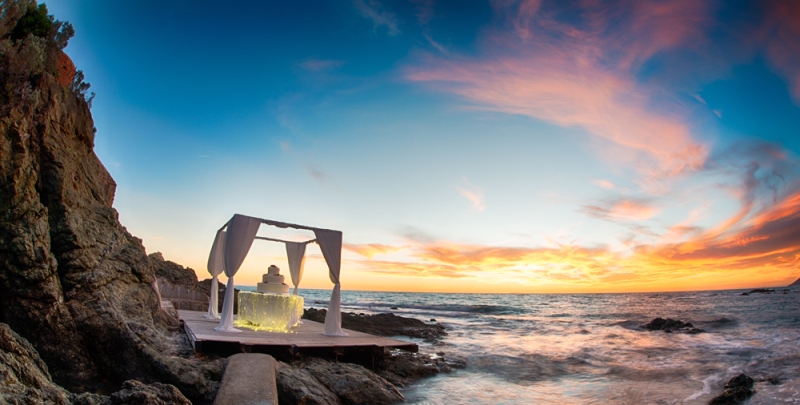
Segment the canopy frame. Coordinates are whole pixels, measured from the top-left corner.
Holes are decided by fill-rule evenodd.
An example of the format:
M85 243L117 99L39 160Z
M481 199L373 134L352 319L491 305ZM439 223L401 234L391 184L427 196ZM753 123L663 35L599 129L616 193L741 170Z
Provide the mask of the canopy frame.
M315 243L319 245L329 269L329 277L334 284L324 324L324 335L333 336L348 336L341 328L340 287L339 276L341 264L342 232L328 229L307 226L236 214L219 229L210 253L209 264L209 271L212 275L212 284L221 272L218 267L221 263L228 280L220 322L216 330L228 332L240 332L232 326L233 312L233 278L255 239L283 243L287 246L287 256L291 256L289 252L294 252L300 257L289 257L293 283L295 287L294 294L296 295L302 273L305 248L308 243ZM302 242L298 242L266 237L255 236L262 224L283 228L290 228L313 231L317 238ZM208 318L212 313L210 308Z

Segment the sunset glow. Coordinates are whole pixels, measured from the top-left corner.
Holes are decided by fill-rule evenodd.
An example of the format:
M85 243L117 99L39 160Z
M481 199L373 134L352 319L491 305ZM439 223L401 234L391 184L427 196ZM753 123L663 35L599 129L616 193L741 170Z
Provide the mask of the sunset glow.
M229 10L204 1L181 5L148 1L132 3L71 0L46 4L54 14L73 23L78 33L66 50L97 94L92 111L97 129L96 151L118 184L115 206L122 222L152 252L161 251L166 259L194 268L202 280L215 231L235 213L344 231L342 286L343 290L533 293L672 291L785 286L800 275L800 2L778 0L746 2L661 0L443 2L424 0L399 4L374 0L316 4L252 4ZM288 270L282 245L257 242L235 279L237 284L254 285L272 262ZM310 244L302 288L331 288L319 248ZM264 227L259 234L308 241L308 234Z

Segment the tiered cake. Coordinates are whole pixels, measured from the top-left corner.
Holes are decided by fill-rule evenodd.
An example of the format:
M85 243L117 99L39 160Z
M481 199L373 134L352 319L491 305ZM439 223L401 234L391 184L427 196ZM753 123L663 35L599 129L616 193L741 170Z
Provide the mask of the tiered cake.
M262 276L262 283L257 283L257 291L263 293L288 294L289 290L289 286L284 283L284 276L279 274L280 270L277 266L271 265L268 269L268 273Z

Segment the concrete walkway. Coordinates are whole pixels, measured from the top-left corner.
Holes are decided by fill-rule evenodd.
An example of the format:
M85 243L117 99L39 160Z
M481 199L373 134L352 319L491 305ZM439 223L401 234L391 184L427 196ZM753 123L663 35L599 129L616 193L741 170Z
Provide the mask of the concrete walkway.
M276 384L276 368L277 364L273 357L265 354L255 353L239 353L228 358L221 384L215 399L212 405L278 405L278 400Z

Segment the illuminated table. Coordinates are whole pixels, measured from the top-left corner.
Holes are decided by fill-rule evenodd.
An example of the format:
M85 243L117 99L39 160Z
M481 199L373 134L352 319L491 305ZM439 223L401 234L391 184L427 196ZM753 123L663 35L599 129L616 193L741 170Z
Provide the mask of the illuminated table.
M240 291L238 297L238 318L235 322L236 326L273 332L290 332L292 327L299 322L303 313L304 301L303 297L294 295L270 294L255 292Z

